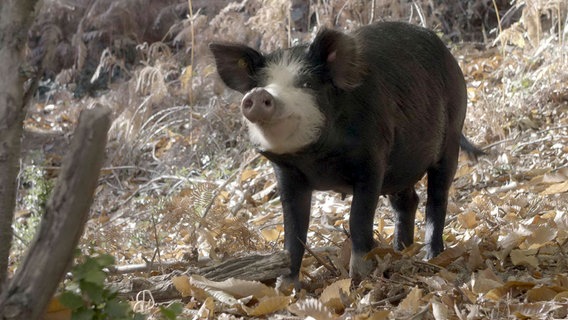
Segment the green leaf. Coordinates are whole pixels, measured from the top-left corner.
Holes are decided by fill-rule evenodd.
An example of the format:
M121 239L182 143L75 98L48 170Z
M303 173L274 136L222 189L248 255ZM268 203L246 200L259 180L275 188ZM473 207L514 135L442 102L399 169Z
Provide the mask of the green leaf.
M106 279L106 275L102 270L93 268L93 269L88 270L84 273L83 278L84 281L92 283L101 286L105 285L104 284L104 280Z
M184 306L182 303L176 302L169 305L171 306L166 307L160 306L160 312L163 318L170 320L175 320L183 311Z
M104 311L107 315L109 317L112 319L121 318L128 318L129 315L131 310L130 306L127 302L123 302L115 300L107 301Z
M100 269L98 265L95 260L89 257L87 257L84 262L74 266L72 272L75 280L84 280L87 275L87 274L93 270L97 270Z
M95 258L96 261L101 268L101 269L113 265L115 262L115 260L113 256L107 254L103 254Z
M135 313L134 312L132 320L133 319L134 320L143 320L147 319L147 316L143 314L139 313Z
M65 306L71 309L72 310L76 310L84 306L84 302L81 296L69 291L64 291L59 298L59 301Z
M84 281L81 281L80 284L81 292L87 296L94 304L100 304L104 302L105 301L104 296L104 287L98 284L93 283Z
M83 309L76 312L73 312L71 318L73 320L89 320L96 319L95 315L95 311L90 309Z

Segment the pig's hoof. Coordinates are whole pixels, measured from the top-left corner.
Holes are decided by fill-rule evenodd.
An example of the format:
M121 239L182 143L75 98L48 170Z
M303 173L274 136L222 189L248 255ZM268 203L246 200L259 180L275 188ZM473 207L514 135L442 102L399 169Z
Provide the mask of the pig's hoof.
M425 259L428 260L432 259L439 255L440 253L444 251L444 249L443 245L433 245L427 244L426 247L427 247Z
M376 267L376 261L371 257L368 259L365 258L367 254L365 253L352 253L350 261L350 276L354 281L358 282L367 277Z
M301 289L301 284L298 277L282 276L280 276L277 280L276 285L276 289L282 293L286 294L290 294L294 288L297 292Z

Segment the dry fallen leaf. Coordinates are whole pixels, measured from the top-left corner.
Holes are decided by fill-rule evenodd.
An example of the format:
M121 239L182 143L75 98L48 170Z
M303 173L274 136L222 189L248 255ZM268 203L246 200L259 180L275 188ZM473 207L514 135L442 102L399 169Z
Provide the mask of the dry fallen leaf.
M540 193L543 195L549 195L553 194L564 193L568 192L568 181L563 181L565 182L553 184Z
M449 309L446 305L435 300L432 300L431 304L432 308L432 312L435 319L438 320L447 320L449 317Z
M283 237L282 232L283 231L278 229L280 228L271 228L267 229L262 229L261 232L262 235L266 241L274 241L278 239Z
M492 270L488 268L488 269L481 270L474 274L471 281L472 283L471 287L472 291L476 294L484 294L488 292L493 289L501 287L504 283L499 278Z
M246 181L257 176L259 172L257 170L247 169L248 170L244 170L241 175L240 180L242 182Z
M477 215L475 212L471 211L467 211L457 216L458 220L465 228L469 229L473 229L478 226Z
M542 319L542 316L547 314L561 307L560 305L555 305L551 303L547 302L536 302L534 303L529 303L509 304L508 307L510 311L516 318L521 319Z
M261 299L258 304L251 308L244 305L241 306L249 316L265 316L286 308L290 303L290 297L286 296L273 296L271 297L266 297Z
M404 315L413 315L417 313L421 306L420 302L423 295L423 290L415 286L409 293L401 302L397 308L397 314Z
M527 301L529 302L550 301L554 300L557 295L562 292L567 292L562 290L562 288L554 287L544 286L542 287L533 288L527 291Z
M182 297L186 297L191 295L192 293L192 288L190 284L189 277L185 275L181 275L183 276L173 277L172 282L177 291L181 293Z
M288 307L289 311L297 316L306 318L309 317L319 320L329 319L333 319L337 318L320 300L312 298L307 299L298 301Z
M326 287L320 295L320 299L322 303L337 313L341 313L346 307L343 303L341 296L341 291L344 294L349 294L350 290L351 282L351 278L339 280Z
M467 262L469 268L473 271L475 271L484 267L485 266L483 256L482 258L481 253L478 245L473 245L471 248Z
M516 224L512 226L513 229L499 236L499 240L498 242L502 253L506 254L513 249L518 247L528 236L532 235L531 231L521 224L516 223ZM501 257L502 260L505 257Z
M512 250L510 254L511 260L514 265L521 265L530 266L536 268L538 268L539 262L535 255L537 252L537 250Z
M441 253L437 256L429 260L429 263L443 267L447 266L465 253L466 249L462 244L460 244L446 249Z
M194 274L190 276L190 281L191 285L201 288L206 291L212 290L224 292L238 299L246 297L252 296L258 300L265 297L277 296L278 292L273 288L269 287L258 281L250 281L231 278L224 281L218 282L209 280L202 276Z
M62 305L59 300L59 296L55 296L57 297L52 298L47 307L47 309L44 314L42 319L49 320L70 320L72 317L72 313L70 309Z
M209 296L203 303L201 307L198 311L196 317L196 318L201 319L213 319L213 317L215 313L215 304L214 300L210 297Z
M375 311L371 313L368 317L365 318L361 317L362 318L357 318L357 320L367 320L365 319L372 320L385 320L390 319L391 314L392 312L388 310L378 310L380 311Z
M535 226L532 231L532 234L526 238L525 243L527 249L538 249L546 245L550 244L557 236L557 232L558 228L554 221L539 221L538 225Z
M497 301L506 295L509 294L514 297L516 296L521 292L527 291L535 286L535 284L530 282L514 281L509 281L502 286L491 290L485 295L485 297L492 300Z
M564 167L554 171L545 173L542 178L542 183L549 184L554 184L568 181L568 167Z

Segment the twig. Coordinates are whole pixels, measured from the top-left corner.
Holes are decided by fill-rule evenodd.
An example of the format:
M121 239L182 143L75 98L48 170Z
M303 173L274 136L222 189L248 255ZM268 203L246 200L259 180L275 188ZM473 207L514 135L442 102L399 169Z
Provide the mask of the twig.
M413 1L412 5L416 10L421 23L421 26L425 28L429 27L427 25L427 24L422 8L415 2L417 1Z
M521 149L526 146L529 145L533 144L538 143L549 140L552 138L548 136L540 139L539 139L523 143L521 143L515 147L512 151L512 152L516 152L517 150Z
M372 306L378 306L384 304L385 302L392 303L398 301L399 301L408 295L408 292L404 292L393 296L388 297L384 299L374 302L371 303Z
M190 19L191 42L191 47L190 58L191 68L191 70L193 74L194 67L194 63L195 41L195 34L193 10L192 5L192 0L188 0L188 4ZM192 104L194 99L192 87L190 82L188 87L189 91L189 103Z
M499 14L499 10L498 8L495 0L492 0L492 1L495 11L498 24L499 31L499 35L502 34L502 28L501 19Z
M156 251L158 260L159 261L161 266L161 258L160 243L159 239L156 224L157 226L156 220L154 214L155 213L153 209L151 213L152 223L152 227L154 235L156 248L155 247ZM155 260L155 259L153 257L152 262L153 265ZM163 269L160 268L160 272L163 273Z
M498 145L513 141L519 138L517 137L511 137L513 138L509 138L497 141L485 146L479 148L484 151L488 149L492 148Z
M336 16L335 23L335 25L338 25L339 23L339 19L341 15L347 6L350 5L351 0L347 0L349 1L345 1L345 2L341 8L339 10Z
M499 33L496 38L499 39L502 34L502 26L501 19L500 17L498 8L496 3L495 0L492 0L493 5L494 7L498 25L499 31ZM505 43L502 41L501 40L502 45L501 50L502 51L501 53L504 57L505 53L505 49L506 43ZM483 30L485 30L484 27ZM503 93L504 95L504 90Z
M568 128L568 125L560 125L562 126L558 126L550 128L542 129L536 132L537 134L545 132L557 130L561 129Z
M510 142L515 140L519 140L523 138L524 137L517 136L515 137L509 138L497 141L485 146L484 146L480 148L484 151L490 149L498 145ZM568 128L568 125L561 125L555 127L543 129L535 132L532 132L532 134L537 134L552 131Z
M414 261L415 264L422 265L429 268L434 269L438 271L440 271L444 268L442 267L425 261L415 260L417 261Z
M105 171L105 170L109 171L116 170L124 170L133 169L151 172L156 172L156 171L149 169L137 166L127 165L123 165L125 166L117 166L105 167L101 168L101 171Z
M292 46L292 38L291 34L292 24L291 9L287 10L287 18L288 22L287 29L287 38L288 36L287 46L290 47Z
M323 266L331 272L336 275L337 275L337 269L335 269L320 258L318 254L317 254L308 247L304 242L299 239L298 239L300 242L309 253Z
M369 24L373 23L375 18L376 2L376 0L372 0L371 7L371 12Z

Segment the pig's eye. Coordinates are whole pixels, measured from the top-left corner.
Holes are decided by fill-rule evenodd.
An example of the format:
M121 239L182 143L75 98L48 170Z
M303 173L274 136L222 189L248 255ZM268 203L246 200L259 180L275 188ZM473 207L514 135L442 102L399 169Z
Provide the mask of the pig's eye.
M310 81L306 81L302 83L302 87L305 88L309 89L313 88L313 86L311 82Z

